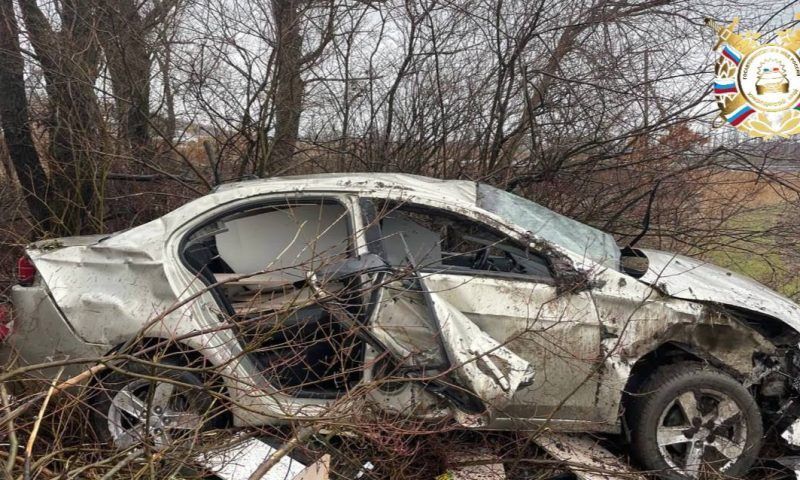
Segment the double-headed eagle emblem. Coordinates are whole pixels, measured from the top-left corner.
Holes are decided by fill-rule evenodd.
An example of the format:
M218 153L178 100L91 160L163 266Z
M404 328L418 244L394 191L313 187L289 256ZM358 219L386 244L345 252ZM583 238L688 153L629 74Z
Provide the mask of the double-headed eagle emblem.
M717 32L718 41L714 49L718 54L715 66L716 77L713 90L723 118L728 123L751 136L767 139L774 137L787 137L800 133L800 32L796 29L780 31L776 43L763 44L759 42L760 34L755 32L735 33L739 18L735 18L729 26L721 26L712 20L706 22Z

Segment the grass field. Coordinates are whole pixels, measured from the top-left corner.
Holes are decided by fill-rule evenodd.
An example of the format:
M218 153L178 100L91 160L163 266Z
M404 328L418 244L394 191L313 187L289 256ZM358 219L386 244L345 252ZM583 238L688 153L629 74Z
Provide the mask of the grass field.
M731 202L737 202L738 212L725 221L715 243L721 246L701 254L709 261L751 277L796 299L800 298L800 277L797 273L800 265L800 245L797 240L800 232L800 174L775 174L770 178L760 177L755 174L746 172L726 172L718 174L719 182L704 190L704 203L708 209L730 207Z

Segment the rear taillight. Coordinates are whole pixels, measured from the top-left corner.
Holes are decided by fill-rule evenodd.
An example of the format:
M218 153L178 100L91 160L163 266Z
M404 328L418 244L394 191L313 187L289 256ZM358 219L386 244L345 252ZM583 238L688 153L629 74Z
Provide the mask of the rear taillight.
M4 304L0 304L0 342L4 341L8 337L10 333L10 329L9 325L12 319L11 312L9 306Z
M33 283L36 273L36 268L31 260L26 256L24 256L18 259L17 266L17 280L19 284L25 286L30 285Z

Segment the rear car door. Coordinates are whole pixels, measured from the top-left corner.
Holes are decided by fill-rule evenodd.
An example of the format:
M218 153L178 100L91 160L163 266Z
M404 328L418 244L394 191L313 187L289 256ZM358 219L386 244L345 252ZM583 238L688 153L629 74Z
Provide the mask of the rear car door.
M214 299L203 299L203 314L216 316L231 327L248 359L254 363L266 382L262 387L294 400L299 404L339 398L362 380L364 345L353 330L330 315L323 304L335 297L357 309L361 301L344 297L342 282L330 282L325 286L330 298L318 298L307 283L308 274L356 257L356 248L349 197L313 194L272 196L244 201L206 219L186 234L180 248L185 267L204 282L194 288L212 287L208 292Z

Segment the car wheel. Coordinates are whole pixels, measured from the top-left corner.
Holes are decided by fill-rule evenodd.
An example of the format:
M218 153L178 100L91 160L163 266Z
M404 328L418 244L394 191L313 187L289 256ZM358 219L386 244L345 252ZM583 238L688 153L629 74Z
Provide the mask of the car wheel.
M123 449L143 443L157 449L173 446L182 439L200 431L222 426L223 422L222 408L200 376L190 371L175 369L176 364L164 362L158 368L134 362L121 367L130 374L115 370L101 380L92 399L92 426L99 440L112 443L115 447Z
M728 476L743 475L752 466L760 450L763 432L761 413L755 401L746 388L730 376L720 371L694 363L681 363L658 369L644 384L633 398L627 416L632 442L632 453L646 469L653 471L661 478L672 480L696 479L719 473Z

